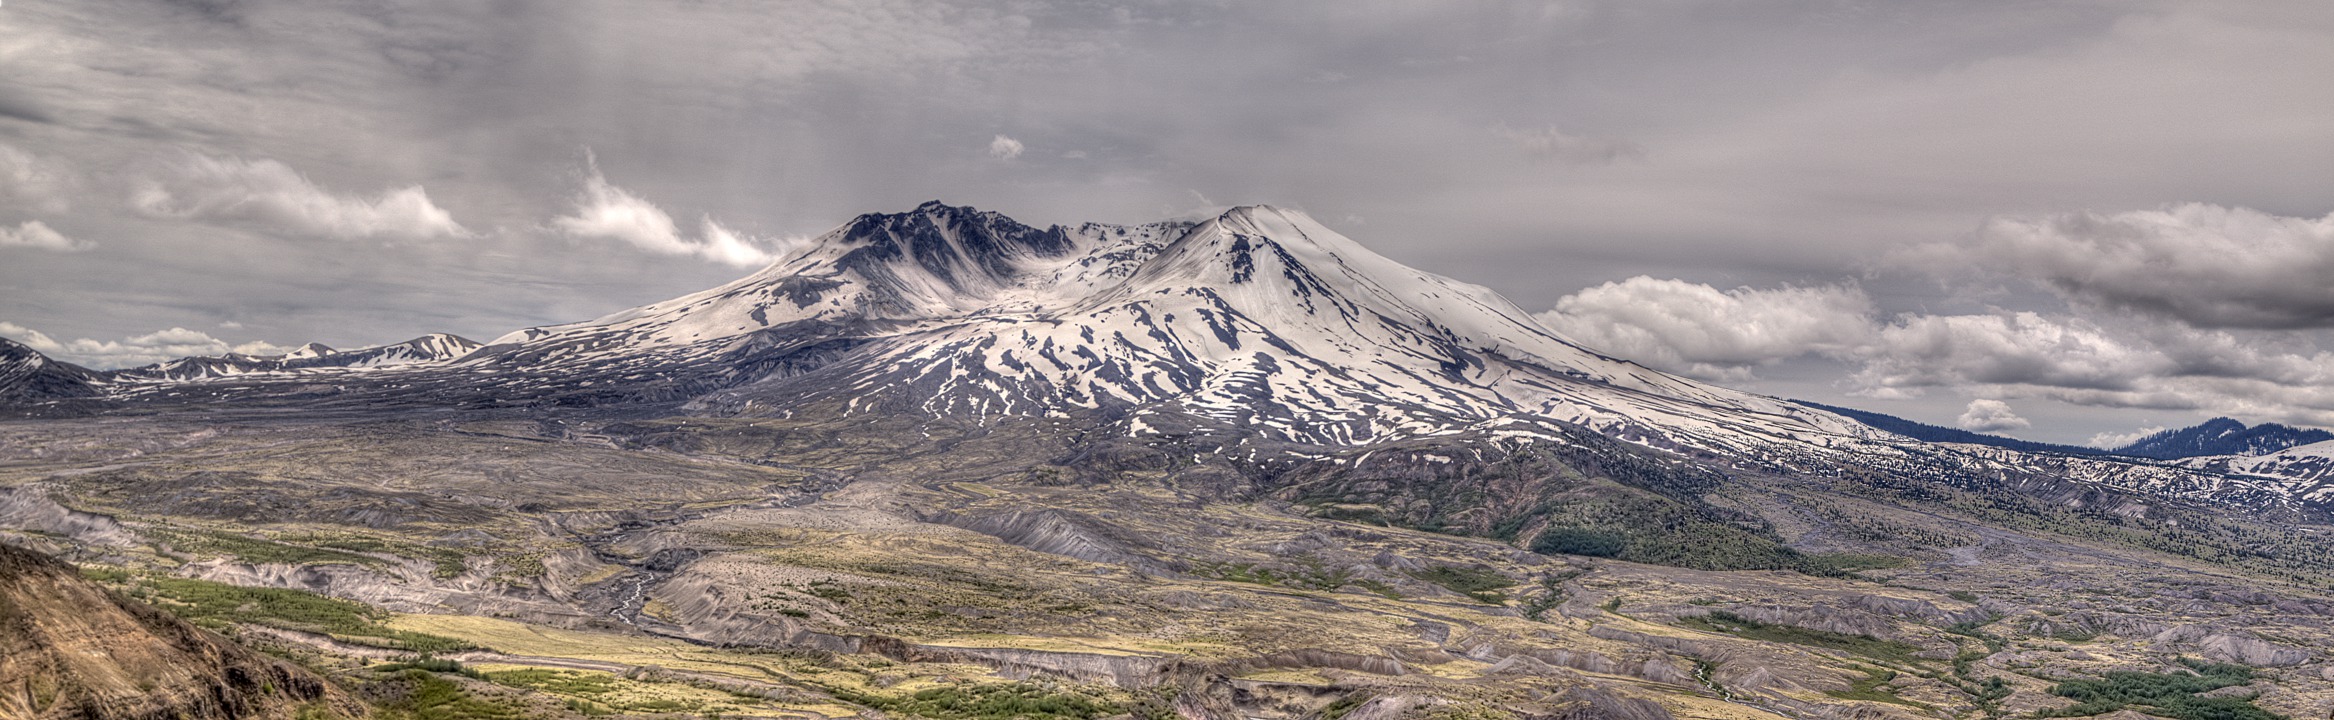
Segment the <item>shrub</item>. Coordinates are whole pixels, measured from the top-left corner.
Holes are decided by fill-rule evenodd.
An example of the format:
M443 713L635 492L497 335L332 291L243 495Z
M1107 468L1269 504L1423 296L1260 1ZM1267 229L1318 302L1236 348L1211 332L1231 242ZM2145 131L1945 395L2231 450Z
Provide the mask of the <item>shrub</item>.
M1552 527L1543 531L1531 546L1533 552L1598 557L1613 557L1623 552L1627 545L1627 538L1619 532L1567 527Z
M2065 681L2051 688L2050 693L2078 701L2072 706L2041 711L2039 717L2084 717L2117 711L2132 705L2150 706L2153 714L2183 720L2282 720L2282 717L2253 705L2250 697L2197 697L2205 692L2252 683L2254 672L2242 665L2202 662L2181 657L2178 662L2185 671L2156 673L2125 671L2108 672L2099 679Z

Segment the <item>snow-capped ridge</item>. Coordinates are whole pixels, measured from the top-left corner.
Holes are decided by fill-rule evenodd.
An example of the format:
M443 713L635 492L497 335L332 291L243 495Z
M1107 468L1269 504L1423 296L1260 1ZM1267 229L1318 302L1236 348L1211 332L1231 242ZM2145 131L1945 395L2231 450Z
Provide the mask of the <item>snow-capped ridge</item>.
M206 379L369 369L443 363L456 360L480 347L475 341L446 333L433 333L402 342L339 351L319 343L307 343L281 355L265 356L232 353L216 356L193 356L112 372L107 380L138 383L195 381Z
M1535 412L1593 427L1683 428L1701 443L1724 442L1716 428L1748 418L1761 442L1812 434L1855 435L1861 427L1765 398L1670 376L1577 346L1491 290L1412 269L1378 254L1300 212L1266 206L1238 206L1201 222L1034 228L994 213L929 203L907 213L861 215L758 273L717 288L575 324L535 328L504 336L465 362L485 366L517 362L612 366L649 353L679 363L840 333L853 338L850 375L821 390L788 380L804 366L785 362L787 376L705 402L746 406L746 395L785 390L867 404L867 393L908 386L924 412L978 416L1169 403L1294 439L1349 443L1417 433L1505 413ZM1649 420L1668 415L1707 416L1699 420Z
M2175 461L2178 465L2200 470L2276 479L2280 481L2321 483L2334 485L2334 440L2325 440L2258 455L2230 455L2191 457ZM2334 486L2323 490L2330 497L2334 497Z

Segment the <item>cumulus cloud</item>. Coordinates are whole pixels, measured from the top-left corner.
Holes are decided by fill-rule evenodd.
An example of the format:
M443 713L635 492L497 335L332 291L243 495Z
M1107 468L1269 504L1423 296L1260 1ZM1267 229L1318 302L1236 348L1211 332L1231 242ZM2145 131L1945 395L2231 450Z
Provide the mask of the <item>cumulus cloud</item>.
M2223 330L2198 329L2170 321L2135 322L2109 327L2081 316L2017 311L1948 315L1910 313L1883 318L1858 288L1838 287L1721 290L1702 284L1639 277L1587 289L1559 301L1557 309L1536 316L1546 325L1590 347L1657 368L1710 379L1743 380L1758 366L1810 356L1845 363L1850 370L1840 385L1852 395L1885 399L1916 398L1936 389L1993 399L2042 398L2095 407L2201 410L2322 425L2334 423L2334 355L2305 345L2269 343Z
M245 227L277 235L341 239L420 240L473 235L433 203L419 184L395 189L370 198L329 192L280 161L194 155L141 179L131 198L132 208L146 216Z
M1859 288L1844 286L1768 289L1738 288L1724 292L1708 285L1639 276L1590 288L1560 299L1555 309L1537 316L1544 324L1588 346L1661 369L1711 379L1740 379L1754 367L1808 354L1844 354L1868 342L1873 330L1872 303Z
M1956 422L1961 429L1983 433L1991 433L2030 428L2033 423L2018 415L2006 402L1992 399L1977 399L1971 401Z
M1930 246L1900 256L1900 261L1973 265L2033 281L2080 303L2152 314L2207 328L2277 328L2334 327L2334 260L2334 214L2316 218L2280 216L2246 208L2190 203L2151 210L2111 213L2076 212L2029 218L1993 218L1965 244Z
M290 349L259 341L236 344L193 330L177 327L122 339L105 341L83 338L60 341L36 330L10 322L0 321L0 336L5 336L53 358L101 369L141 366L183 357L235 353L251 355L281 355Z
M2096 326L2079 320L2047 318L2031 311L1985 315L1909 315L1876 330L1871 343L1853 354L1865 364L1855 377L1866 389L2015 384L2099 390L2129 390L2137 380L2163 368L2158 356L2122 342Z
M1856 354L1864 364L1853 379L1865 388L1902 390L1935 387L2010 386L2028 388L2073 402L2119 406L2200 408L2211 406L2213 396L2232 393L2269 395L2274 387L2301 389L2334 386L2334 354L2307 350L2276 350L2245 341L2225 331L2204 331L2181 327L2157 327L2112 331L2078 317L2051 317L2028 311L1987 315L1905 316L1881 328L1874 343Z
M1644 150L1636 144L1625 140L1587 137L1567 133L1551 125L1545 127L1519 130L1503 126L1494 129L1497 134L1513 143L1529 157L1566 164L1606 164L1625 159L1643 158Z
M989 143L987 150L990 156L1002 160L1008 160L1016 158L1024 152L1025 147L1023 143L1013 138L999 134Z
M67 199L72 177L63 169L7 144L0 144L0 205L17 205L36 212L53 214L66 212L71 207Z
M2166 428L2162 426L2152 426L2137 429L2129 432L2102 432L2094 435L2084 443L2090 447L2105 449L2113 449L2125 447L2144 438L2163 432Z
M595 163L590 161L583 191L572 214L554 219L550 225L559 231L575 238L620 240L645 251L665 255L692 256L732 266L755 267L770 264L776 256L759 244L723 227L708 217L701 219L697 237L684 236L670 215L654 204L608 182Z
M94 248L94 243L67 237L39 221L27 221L12 229L0 225L0 247L20 247L61 252L74 252Z

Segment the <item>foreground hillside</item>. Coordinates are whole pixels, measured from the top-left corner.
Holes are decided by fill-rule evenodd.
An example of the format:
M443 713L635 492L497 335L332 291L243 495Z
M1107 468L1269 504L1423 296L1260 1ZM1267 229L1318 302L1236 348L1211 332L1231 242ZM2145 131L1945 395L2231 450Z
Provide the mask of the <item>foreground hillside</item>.
M177 718L190 719L328 717L362 713L358 705L318 675L213 635L145 604L120 598L84 578L73 567L36 553L0 542L0 718Z

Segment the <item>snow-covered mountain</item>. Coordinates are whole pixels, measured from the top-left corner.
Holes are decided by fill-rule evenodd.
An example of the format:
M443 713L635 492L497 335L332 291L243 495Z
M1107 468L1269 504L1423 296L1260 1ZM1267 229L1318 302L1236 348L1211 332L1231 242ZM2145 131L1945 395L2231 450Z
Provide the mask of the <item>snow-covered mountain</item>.
M719 288L581 323L524 330L500 338L460 364L562 370L545 378L704 364L730 368L775 349L804 361L696 397L698 408L733 414L769 414L826 399L852 408L967 417L1082 414L1125 417L1139 428L1141 412L1184 411L1290 441L1345 444L1443 432L1514 413L1547 417L1652 442L1719 451L1780 442L1834 444L1876 433L1831 414L1661 373L1593 352L1537 324L1527 313L1487 289L1420 272L1384 258L1298 212L1260 206L1237 208L1205 221L1037 229L999 215L932 203L903 214L862 216L755 275Z
M30 404L98 395L97 383L99 374L81 367L51 359L27 346L4 338L0 338L0 406Z
M2314 500L2334 499L2334 440L2327 440L2260 455L2227 455L2188 458L2178 461L2179 465L2198 470L2258 478L2281 482L2296 487L2295 494Z
M311 374L315 371L381 368L419 364L442 363L458 358L480 347L478 343L455 335L435 333L399 343L342 351L317 343L308 343L280 356L257 356L233 353L217 356L194 356L114 372L108 376L111 381L126 383L151 382L183 382L225 377Z
M1544 327L1496 292L1409 268L1375 253L1299 212L1253 205L1195 221L1035 228L999 214L930 202L906 213L864 215L809 242L757 273L716 288L583 322L518 330L482 346L448 335L347 352L311 345L284 356L193 358L90 377L87 385L120 402L329 401L349 405L644 407L731 416L920 415L986 423L1008 417L1052 418L1122 437L1156 437L1201 425L1287 446L1349 446L1414 438L1519 437L1559 442L1584 431L1739 467L1829 476L1869 469L1906 477L2075 480L2156 494L2245 504L2280 503L2301 490L2284 481L2189 468L1913 440L1819 409L1673 376L1600 354Z

